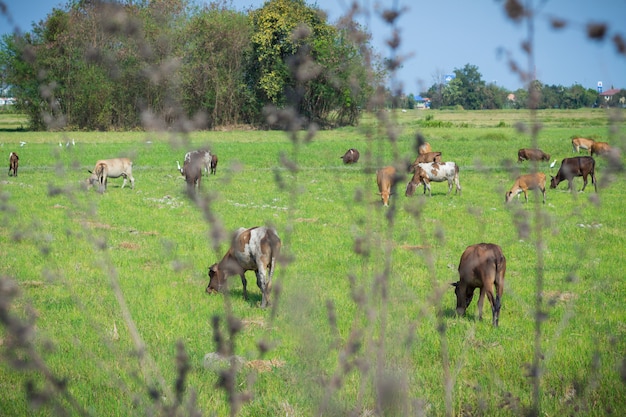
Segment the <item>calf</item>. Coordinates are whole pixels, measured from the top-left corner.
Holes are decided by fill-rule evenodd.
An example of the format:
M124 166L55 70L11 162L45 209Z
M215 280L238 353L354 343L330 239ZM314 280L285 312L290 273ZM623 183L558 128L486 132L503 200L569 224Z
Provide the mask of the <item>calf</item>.
M591 156L598 155L600 156L607 155L611 152L611 148L609 144L606 142L594 142L591 147Z
M528 202L528 196L527 194L528 190L537 189L541 191L543 196L543 203L545 203L546 191L545 187L546 181L546 175L542 173L539 172L535 173L522 175L517 178L511 190L506 193L505 198L505 203L509 203L517 195L519 199L519 194L523 192L525 197L525 201Z
M568 187L571 192L573 189L573 178L575 177L582 176L584 181L581 191L584 191L587 184L587 178L589 174L590 176L596 192L597 192L597 187L595 173L595 160L589 156L579 156L581 157L564 158L562 162L556 177L551 177L550 188L555 189L561 181L566 180L568 181Z
M210 280L206 290L209 294L220 291L225 285L228 277L234 275L240 275L243 287L243 297L247 301L247 281L245 277L245 272L251 270L255 271L258 286L262 294L261 308L265 308L269 303L271 283L276 264L276 260L279 255L282 243L275 230L267 227L254 227L249 229L239 228L234 235L229 249L220 262L210 266L208 272Z
M478 303L479 320L482 320L482 309L486 293L492 308L492 324L497 327L499 323L499 315L504 287L504 280L506 268L506 260L500 246L488 242L467 246L461 257L458 269L459 275L459 281L451 284L455 287L456 302L456 315L464 315L472 300L475 289L480 288Z
M87 179L88 187L90 187L97 183L99 186L99 191L102 192L106 191L108 178L116 178L123 177L123 183L121 188L123 189L129 178L131 185L131 189L134 189L134 178L132 175L132 161L128 158L113 158L115 159L100 160L96 162L95 167L93 171L87 170L92 175Z
M525 148L518 150L518 163L525 160L536 161L550 161L550 154L546 154L546 153L539 149L531 149Z
M218 162L218 158L216 154L212 154L211 156L210 169L210 173L214 175L216 174L216 170Z
M343 161L344 164L350 164L357 163L360 157L360 153L357 149L351 148L341 157L340 157Z
M19 159L18 155L14 152L10 152L9 164L9 168L8 175L11 176L11 175L15 177L17 176L18 167L19 163Z
M450 194L454 183L456 187L455 193L461 194L461 188L459 180L459 169L457 164L453 162L438 163L433 162L429 163L420 163L416 166L414 175L407 185L405 196L412 196L418 184L422 183L424 187L424 195L427 188L431 197L432 193L430 182L442 182L447 181L449 186L448 195Z
M580 148L590 151L592 146L595 141L591 139L581 138L575 138L570 142L572 142L573 152L578 153L580 153Z
M388 206L389 198L392 193L392 189L395 185L396 179L396 171L395 167L391 166L387 166L377 170L377 183L379 191L380 196L384 206Z
M410 167L409 172L414 172L417 164L422 163L435 162L440 163L441 161L441 152L428 152L423 154L419 154L418 156Z

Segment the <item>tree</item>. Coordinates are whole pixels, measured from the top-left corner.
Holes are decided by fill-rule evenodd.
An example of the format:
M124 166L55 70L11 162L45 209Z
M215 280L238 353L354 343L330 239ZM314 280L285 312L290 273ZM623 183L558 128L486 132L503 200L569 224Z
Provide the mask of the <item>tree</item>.
M454 72L456 76L451 82L457 90L457 94L454 95L455 102L448 104L451 105L460 105L467 109L475 110L484 108L486 99L485 90L485 84L479 71L477 66L471 65L468 63L461 69L455 69Z

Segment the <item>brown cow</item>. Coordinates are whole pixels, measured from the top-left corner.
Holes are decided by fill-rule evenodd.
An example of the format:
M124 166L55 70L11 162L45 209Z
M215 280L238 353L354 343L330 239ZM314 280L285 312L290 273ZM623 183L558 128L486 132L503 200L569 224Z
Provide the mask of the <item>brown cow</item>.
M550 154L546 154L546 153L539 149L531 149L526 148L518 150L518 163L519 163L525 160L536 161L550 161Z
M214 175L216 174L216 170L218 162L218 158L216 154L212 154L211 156L210 169L210 173Z
M486 293L492 308L492 324L497 327L499 323L499 315L504 287L504 280L506 269L506 259L500 246L490 243L481 243L467 247L461 257L458 269L459 273L459 281L451 284L455 287L455 292L457 300L456 311L457 315L464 315L472 300L475 289L480 288L478 303L479 320L482 320L482 309Z
M392 188L394 187L396 180L396 171L395 167L391 166L387 166L377 170L377 183L379 191L380 196L384 206L388 206L389 198L392 193Z
M601 156L610 154L611 150L611 146L606 142L594 142L591 147L591 156L597 155Z
M276 260L279 255L282 243L274 228L262 227L254 227L249 229L239 228L234 234L230 248L219 263L214 264L209 267L208 273L210 280L206 290L209 294L220 291L225 285L228 277L234 275L240 275L243 287L243 297L247 301L247 281L244 273L251 270L255 271L258 286L262 293L261 307L265 308L269 303L271 284L276 264Z
M360 157L360 154L358 150L354 148L352 148L345 152L345 154L341 157L340 157L343 161L344 164L350 164L357 163Z
M568 187L571 192L573 189L573 178L579 176L583 176L584 184L581 190L583 192L587 184L587 176L590 175L596 192L597 192L597 187L595 173L595 160L589 156L579 156L581 157L564 158L562 162L556 177L551 177L551 181L550 188L555 189L561 181L566 180L568 181Z
M431 146L428 142L424 142L424 143L418 146L418 154L425 154L431 152L432 152L432 150Z
M187 192L190 197L194 196L196 191L200 187L202 176L202 169L205 163L205 155L197 152L186 153L182 169L176 160L178 169L184 177L187 184Z
M10 152L9 164L9 168L8 175L11 176L11 175L15 177L17 176L17 174L19 163L19 159L18 155L14 152Z
M572 141L573 152L578 153L580 153L580 148L590 151L592 146L595 141L591 139L581 138L573 138Z
M432 162L441 163L442 159L441 158L441 152L428 152L423 154L419 154L418 156L410 167L408 172L414 172L416 167L419 163L425 163Z
M543 196L543 203L545 203L546 189L545 190L546 179L546 175L542 173L538 172L519 176L516 180L511 190L506 193L505 198L505 203L511 202L516 195L519 199L519 194L523 192L525 197L525 201L528 202L528 196L527 194L528 190L537 189L541 191Z

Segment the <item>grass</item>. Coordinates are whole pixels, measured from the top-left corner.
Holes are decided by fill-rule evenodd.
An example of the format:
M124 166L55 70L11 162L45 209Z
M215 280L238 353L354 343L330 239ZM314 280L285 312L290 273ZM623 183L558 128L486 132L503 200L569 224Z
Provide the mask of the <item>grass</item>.
M433 111L430 122L441 120L443 124L418 128L433 147L461 167L462 196L446 196L446 184L432 184L433 197L404 197L405 180L400 183L388 210L380 205L372 168L398 160L414 160L416 124L427 112L393 113L401 132L395 145L382 136L371 117L365 117L360 127L318 133L313 142L295 147L281 131L198 132L183 138L168 134L0 132L0 147L20 154L19 177L5 177L0 183L2 210L0 217L0 275L16 281L22 295L14 299L10 312L35 324L34 344L53 373L64 379L76 406L96 415L142 415L162 404L175 404L177 342L182 340L190 365L184 399L206 414L227 415L231 412L225 390L217 387L220 374L204 365L205 354L216 350L213 316L221 317L219 329L229 339L225 320L229 311L243 322L241 332L233 337L235 353L248 361L235 380L236 391L254 394L237 413L244 416L369 414L378 408L392 415L446 415L446 380L449 384L452 415L519 415L529 412L533 401L530 369L534 356L538 258L542 256L542 309L547 317L541 324L541 413L548 415L617 415L626 405L623 374L626 331L623 308L625 264L619 255L626 248L622 196L625 180L621 172L596 195L591 189L571 195L564 184L548 192L546 205L532 192L529 201L504 205L504 195L519 172L527 172L531 165L515 163L518 148L531 146L529 138L513 127L529 113L516 111L481 112ZM243 300L239 278L233 277L228 295L206 295L207 267L225 254L230 230L266 223L275 225L283 241L284 259L275 275L276 311L258 309L261 297L252 273L248 273L249 302ZM488 302L484 322L478 322L475 301L462 319L454 316L455 299L449 283L456 280L459 257L467 245L483 241L499 243L508 261L500 328L492 329ZM539 147L558 159L572 155L570 137L578 134L605 140L624 149L624 127L612 134L604 111L540 111ZM14 369L8 359L0 365L0 405L5 415L50 415L53 406L30 407L23 389L28 380L39 390L51 389L39 372ZM217 176L203 179L204 210L186 197L184 182L174 167L188 149L209 145L220 158ZM134 159L135 190L121 189L121 180L111 180L105 195L81 186L96 159L129 154ZM339 157L351 146L360 149L362 157L357 166L343 166ZM126 307L147 354L138 360L132 328L123 313ZM29 357L25 350L10 349L12 334L0 332L3 353ZM280 163L280 156L296 161L299 170L290 171ZM608 162L598 160L598 179L607 177ZM158 401L148 396L148 387L157 388ZM61 406L73 408L66 398L56 397ZM553 173L545 162L537 167L545 173ZM259 351L259 343L270 347L266 354ZM120 287L123 301L117 297L114 287Z

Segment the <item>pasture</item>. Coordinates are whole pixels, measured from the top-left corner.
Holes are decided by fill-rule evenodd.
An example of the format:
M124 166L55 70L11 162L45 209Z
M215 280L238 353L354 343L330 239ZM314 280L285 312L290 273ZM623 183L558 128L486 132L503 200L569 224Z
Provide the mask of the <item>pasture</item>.
M566 183L548 191L545 206L536 191L505 206L504 197L518 175L532 171L531 162L517 163L517 149L536 145L513 126L528 119L529 112L408 111L389 114L398 133L393 142L370 115L357 127L318 132L311 142L276 131L197 131L188 136L147 132L40 132L0 131L0 147L7 160L0 182L1 311L28 323L27 345L17 346L17 336L5 324L0 332L0 405L3 415L51 415L57 407L92 415L143 415L175 409L184 414L255 416L484 415L518 416L529 412L537 399L542 415L620 415L626 407L626 262L621 257L626 247L623 204L624 172L613 173L606 160L597 158L598 192L568 193ZM282 240L282 258L274 277L271 308L259 309L261 295L252 272L247 273L249 301L243 301L240 278L232 277L226 295L206 295L207 267L224 256L233 229L273 224ZM469 244L491 242L502 246L507 265L499 328L492 328L489 302L485 301L483 322L477 321L476 294L464 317L456 317L453 287L461 254ZM382 207L375 180L375 168L416 159L415 133L419 131L444 159L459 164L462 196L447 193L447 183L432 183L432 197L423 197L421 185L412 198L403 196L408 174L398 185L388 207ZM625 126L611 124L603 110L537 112L542 125L537 146L559 161L552 170L547 161L536 164L538 170L555 176L562 158L572 156L571 138L575 135L606 141L625 150ZM187 150L208 146L220 159L217 175L203 178L198 201L186 197L184 180L175 167ZM106 194L86 189L84 183L97 158L131 157L136 188L121 188L122 179L110 179ZM222 349L242 360L233 379L205 355ZM362 153L358 164L344 166L340 158L352 146ZM20 156L19 177L6 175L10 151ZM28 403L37 404L37 398L53 398L40 408ZM14 282L20 294L12 298L9 283ZM42 370L62 380L53 384ZM582 178L574 179L576 189L582 188Z

